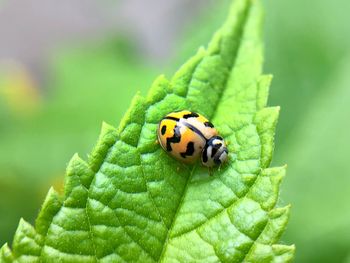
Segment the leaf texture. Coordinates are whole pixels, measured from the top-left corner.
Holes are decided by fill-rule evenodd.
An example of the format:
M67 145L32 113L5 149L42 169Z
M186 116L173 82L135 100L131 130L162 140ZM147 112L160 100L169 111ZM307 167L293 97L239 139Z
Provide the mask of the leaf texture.
M285 174L285 167L269 168L273 151L274 133L279 111L279 107L266 107L270 77L262 74L262 54L261 29L262 9L258 0L236 0L233 5L227 21L214 36L207 49L202 48L169 80L162 76L155 80L146 98L137 94L118 128L104 124L97 144L86 162L74 155L67 168L64 196L59 196L53 189L49 191L35 224L35 228L21 219L11 249L5 244L0 251L0 262L232 262L290 262L294 254L294 246L281 245L277 243L288 222L289 207L275 208L278 197L280 183ZM206 169L198 165L188 166L175 161L155 143L157 125L160 119L170 111L188 109L209 117L229 144L230 160L211 176Z

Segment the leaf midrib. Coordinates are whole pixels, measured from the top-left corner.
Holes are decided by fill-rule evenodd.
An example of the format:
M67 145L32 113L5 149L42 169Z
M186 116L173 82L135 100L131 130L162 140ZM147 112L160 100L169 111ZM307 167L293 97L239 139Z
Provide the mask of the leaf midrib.
M237 48L235 51L234 58L232 63L229 68L229 72L223 89L222 90L219 95L219 98L216 105L212 115L211 118L212 119L214 118L221 101L225 92L227 88L227 84L229 80L230 76L230 74L236 63L237 56L241 45L240 44L242 41L242 36L244 33L247 22L249 17L249 13L251 9L251 5L249 2L248 5L245 11L245 12L240 33L239 43L237 44ZM180 201L178 205L175 213L173 217L172 222L168 230L166 238L164 242L163 248L159 258L158 262L162 262L163 261L167 246L170 239L170 235L173 229L174 225L175 222L180 209L183 203L184 198L190 183L195 172L198 167L197 163L192 169L191 173L187 179L185 187L182 193L182 195ZM220 44L222 40L223 39L220 39Z

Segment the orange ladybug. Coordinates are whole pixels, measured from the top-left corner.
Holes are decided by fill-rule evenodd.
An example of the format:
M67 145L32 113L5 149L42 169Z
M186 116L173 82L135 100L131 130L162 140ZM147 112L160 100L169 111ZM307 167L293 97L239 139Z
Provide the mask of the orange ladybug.
M218 133L211 122L203 116L197 113L186 110L169 113L159 122L157 134L158 136L158 140L163 149L176 159L186 163L193 163L201 157L202 163L204 166L211 167L221 164L226 161L228 154L228 150L222 137L218 136Z

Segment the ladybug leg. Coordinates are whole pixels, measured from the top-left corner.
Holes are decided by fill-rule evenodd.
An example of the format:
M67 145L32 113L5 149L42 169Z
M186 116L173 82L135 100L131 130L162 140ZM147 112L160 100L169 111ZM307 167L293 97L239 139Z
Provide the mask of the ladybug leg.
M213 176L213 172L211 167L208 167L208 170L209 176Z
M218 168L219 173L220 172L222 164L220 164Z
M155 143L156 145L159 144L159 143L158 139L154 141L154 145Z

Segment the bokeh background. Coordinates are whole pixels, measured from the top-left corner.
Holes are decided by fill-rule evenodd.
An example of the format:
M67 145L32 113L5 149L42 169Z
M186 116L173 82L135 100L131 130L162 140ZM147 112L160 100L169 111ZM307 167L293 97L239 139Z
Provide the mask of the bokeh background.
M85 159L97 139L102 120L117 126L133 95L138 91L145 94L154 78L163 72L169 77L201 45L206 44L225 17L230 0L147 0L67 0L56 1L50 0L1 0L0 5L0 244L10 241L21 216L33 223L46 193L51 185L62 192L65 167L71 156L76 152ZM297 245L296 262L350 262L350 35L350 2L345 0L330 1L324 0L264 0L266 12L265 27L265 72L274 74L269 105L280 105L282 109L276 137L274 165L288 164L288 174L282 186L280 204L292 203L291 219L286 232L282 238L283 242Z

